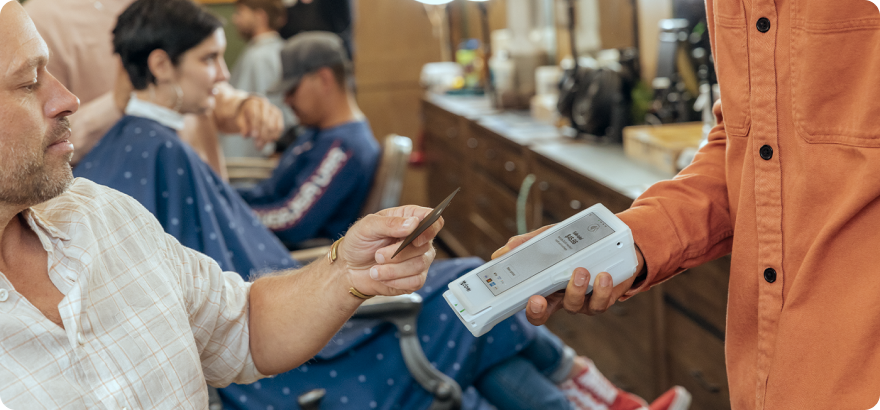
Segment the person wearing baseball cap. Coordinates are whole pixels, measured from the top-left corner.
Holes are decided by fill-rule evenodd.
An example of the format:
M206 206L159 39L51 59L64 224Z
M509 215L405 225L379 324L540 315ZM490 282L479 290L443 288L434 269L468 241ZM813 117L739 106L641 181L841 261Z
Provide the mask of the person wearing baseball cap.
M281 77L268 93L283 96L284 101L294 112L305 130L285 152L272 176L255 187L241 191L242 197L249 203L263 223L272 230L284 243L293 244L315 238L335 238L356 220L368 193L380 154L379 146L364 115L359 108L353 93L352 82L352 68L341 39L337 35L327 32L306 32L293 37L287 41L280 53L282 70Z

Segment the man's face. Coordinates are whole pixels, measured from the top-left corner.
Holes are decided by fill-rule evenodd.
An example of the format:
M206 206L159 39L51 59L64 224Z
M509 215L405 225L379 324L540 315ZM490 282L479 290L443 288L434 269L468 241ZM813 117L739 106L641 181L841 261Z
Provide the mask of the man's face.
M327 92L327 88L323 82L320 73L321 68L319 71L304 75L297 86L296 86L285 95L285 102L292 110L301 124L305 126L314 127L319 126L325 115L324 108Z
M70 133L67 117L78 109L79 101L45 69L49 56L47 46L20 5L13 1L0 8L0 60L0 146L0 204L27 207L46 201L63 193L73 179L69 162L73 153L73 146L68 140Z
M232 19L234 25L239 33L245 40L249 41L253 38L256 25L256 14L254 10L242 4L237 4Z

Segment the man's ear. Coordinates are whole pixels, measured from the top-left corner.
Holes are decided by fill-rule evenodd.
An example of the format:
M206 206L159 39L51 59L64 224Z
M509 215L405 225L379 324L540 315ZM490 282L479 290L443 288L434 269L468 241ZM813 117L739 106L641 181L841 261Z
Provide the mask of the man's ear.
M336 80L332 70L330 67L323 67L316 71L321 81L322 87L326 90L331 90L337 87Z
M156 49L151 52L147 61L149 70L156 79L157 84L158 83L172 82L174 80L175 68L168 54L164 50Z

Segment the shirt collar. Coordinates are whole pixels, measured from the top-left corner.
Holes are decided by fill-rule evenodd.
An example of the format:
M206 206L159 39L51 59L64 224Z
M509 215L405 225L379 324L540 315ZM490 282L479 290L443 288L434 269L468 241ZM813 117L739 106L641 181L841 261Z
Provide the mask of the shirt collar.
M151 102L140 100L133 93L125 109L125 114L148 119L153 120L163 125L178 131L182 130L185 125L184 116L178 112L158 105Z
M272 42L282 40L280 34L274 30L269 32L263 33L252 38L250 42L253 45L255 45L272 41Z
M27 222L35 232L42 232L51 237L67 241L71 239L68 235L59 229L39 214L38 210L33 208L29 208L22 212Z

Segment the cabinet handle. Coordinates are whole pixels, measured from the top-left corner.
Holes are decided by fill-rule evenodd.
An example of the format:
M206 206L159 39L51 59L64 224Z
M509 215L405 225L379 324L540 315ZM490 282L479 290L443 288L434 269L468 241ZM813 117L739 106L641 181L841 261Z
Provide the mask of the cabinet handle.
M577 200L572 200L570 203L570 207L575 210L577 210L581 208L581 202Z
M477 148L478 144L478 140L475 138L469 138L467 142L467 146L472 149L473 149Z
M721 388L718 384L708 381L701 370L691 370L691 376L696 380L699 385L707 391L711 393L717 393L721 391Z
M520 187L519 193L517 197L516 214L517 219L516 224L517 233L520 235L527 233L526 206L531 189L532 186L536 178L534 174L528 174L524 179Z
M505 168L508 172L512 172L516 170L516 165L515 163L511 161L507 161L505 164Z

